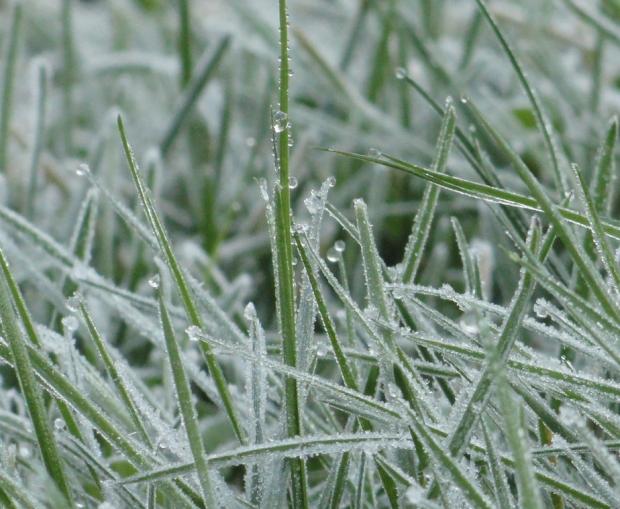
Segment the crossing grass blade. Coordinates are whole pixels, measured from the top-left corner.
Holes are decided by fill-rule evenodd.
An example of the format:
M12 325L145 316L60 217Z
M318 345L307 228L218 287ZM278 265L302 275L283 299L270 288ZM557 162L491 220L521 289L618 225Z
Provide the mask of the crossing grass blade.
M155 209L141 176L131 148L127 139L123 122L119 115L118 120L118 127L125 154L132 178L149 223L155 236L164 259L170 270L190 323L198 328L202 328L202 321L196 304L184 273L177 260L165 229ZM245 443L246 437L234 407L228 386L217 360L211 351L208 344L202 344L202 353L210 373L214 380L220 397L237 437L241 443Z
M42 457L48 473L66 499L66 503L71 507L74 507L73 496L59 452L57 442L51 427L43 400L41 389L36 379L25 340L19 327L17 317L15 313L8 288L10 270L4 254L0 250L0 260L3 276L0 285L0 316L2 320L3 329L10 347L11 355L21 390L24 396Z

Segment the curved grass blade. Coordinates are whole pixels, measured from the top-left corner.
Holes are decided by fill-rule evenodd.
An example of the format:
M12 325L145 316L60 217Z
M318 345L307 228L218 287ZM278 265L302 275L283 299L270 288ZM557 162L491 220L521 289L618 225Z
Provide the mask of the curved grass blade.
M150 451L146 451L140 444L136 443L126 431L118 426L109 416L105 414L70 380L62 373L37 349L32 346L28 345L28 353L34 369L42 385L57 398L61 399L86 418L97 430L104 437L134 465L140 470L152 468L155 462ZM195 509L194 505L174 487L169 485L162 485L161 489L181 507ZM0 341L0 357L9 363L13 363L10 347Z
M443 188L468 196L503 205L539 212L543 211L535 199L518 193L441 173L410 163L405 162L384 154L380 157L375 157L349 152L330 149L325 149L329 152L367 162L403 171L438 185ZM563 207L558 207L559 214L568 221L583 227L588 227L588 219L573 210ZM620 240L620 227L610 222L604 222L603 227L606 234Z

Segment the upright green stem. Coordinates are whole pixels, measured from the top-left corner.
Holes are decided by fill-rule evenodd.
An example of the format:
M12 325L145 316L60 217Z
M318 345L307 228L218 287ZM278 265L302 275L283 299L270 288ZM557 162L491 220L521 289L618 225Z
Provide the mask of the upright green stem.
M289 140L290 136L288 124L289 104L289 71L288 24L286 0L279 0L280 48L280 78L278 124L275 129L278 138L279 184L276 190L276 236L278 260L278 295L280 326L283 339L283 363L296 368L297 360L297 350L295 328L295 307L291 220L291 207L289 183ZM302 435L297 381L289 377L285 382L286 417L287 433L289 437ZM303 460L298 458L290 460L292 480L293 507L307 507L305 468Z
M7 149L9 136L10 118L14 75L19 31L21 15L21 2L16 2L14 6L10 22L8 35L5 43L5 50L3 55L2 76L2 91L0 117L0 172L6 172Z
M63 61L62 82L63 80L63 95L64 149L67 154L71 152L72 148L72 136L71 131L72 127L73 106L72 91L74 76L74 55L72 25L72 0L63 0L61 16L62 20Z
M191 78L192 70L191 37L190 13L189 0L179 0L179 40L178 42L181 67L181 84L184 88L188 84Z

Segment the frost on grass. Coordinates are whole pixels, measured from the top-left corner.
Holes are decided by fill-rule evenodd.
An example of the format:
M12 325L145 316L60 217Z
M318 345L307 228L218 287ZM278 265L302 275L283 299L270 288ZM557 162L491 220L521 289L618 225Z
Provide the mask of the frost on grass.
M301 0L240 2L51 2L1 3L0 116L0 371L0 506L12 507L148 508L153 507L554 507L614 508L620 506L620 416L619 200L616 183L618 121L607 114L618 110L620 13L612 1L440 2L340 2L326 7Z

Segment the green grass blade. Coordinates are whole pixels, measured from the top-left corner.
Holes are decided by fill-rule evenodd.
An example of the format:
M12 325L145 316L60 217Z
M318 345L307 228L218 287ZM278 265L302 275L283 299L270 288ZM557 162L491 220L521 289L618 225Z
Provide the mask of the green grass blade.
M620 46L620 31L612 24L608 20L590 12L578 2L574 0L563 0L582 20L591 25L598 31L615 44Z
M595 245L607 273L611 277L612 284L616 293L620 293L620 272L613 251L610 246L604 233L601 220L595 203L591 195L582 173L576 165L572 165L573 170L577 184L578 193L582 202L588 218L590 222L590 228Z
M360 234L360 239L366 284L369 304L374 307L377 311L379 318L387 322L391 319L391 313L385 288L385 283L383 278L380 258L373 235L372 228L369 221L367 207L361 199L356 199L354 203L355 214L357 222L357 228ZM395 347L392 335L385 333L383 337L386 347L393 351Z
M511 394L509 386L505 380L500 380L498 387L498 395L502 410L505 433L513 453L518 487L520 507L530 509L542 509L543 505L534 472L531 455L527 446L527 429L523 422L523 407L515 403Z
M7 509L12 509L16 507L11 501L11 500L19 504L19 509L38 509L42 507L40 503L34 500L24 487L22 486L5 471L4 466L0 470L0 489L3 493L3 495L10 497L10 499L1 501L4 505L6 503L10 504Z
M592 181L591 192L594 205L598 213L605 215L609 215L611 211L610 209L613 203L616 182L615 165L615 159L614 155L618 136L618 117L614 117L611 122L605 138L600 147L598 152L596 165Z
M12 306L8 286L9 282L6 274L10 272L8 264L3 254L0 250L0 261L3 272L3 280L0 284L0 314L5 335L9 343L14 366L21 390L24 396L37 439L39 448L48 473L54 481L70 506L74 507L72 491L67 481L55 436L52 430L43 401L41 390L35 376L26 344L18 325L17 318Z
M62 42L62 85L63 127L63 138L65 154L70 154L73 149L73 132L74 102L73 93L74 83L76 76L75 55L73 25L73 20L74 0L63 0L61 8Z
M168 154L179 133L182 126L187 119L195 104L206 86L213 76L222 60L230 44L230 36L224 36L218 43L213 53L209 53L204 56L198 64L193 78L188 84L185 91L180 100L178 108L167 126L159 143L159 149L164 157Z
M509 159L519 176L527 186L530 192L543 211L546 217L553 225L557 234L582 274L586 282L607 314L616 322L620 324L620 315L617 305L610 296L606 287L600 275L586 254L572 231L566 223L565 219L558 209L557 205L553 202L544 188L524 162L512 149L501 135L489 125L478 109L469 100L465 100L468 109L501 150Z
M190 4L189 0L179 0L178 4L179 16L179 30L178 43L181 74L180 81L182 86L186 86L190 81L192 73L192 45Z
M540 212L542 209L536 199L518 193L445 174L438 173L418 165L401 161L385 154L378 158L350 152L328 149L329 152L359 160L399 170L413 175L433 183L443 188L471 197L503 205ZM564 207L558 207L559 214L570 222L586 228L589 224L587 218L572 210ZM603 225L606 234L620 240L620 227L607 221Z
M307 251L300 238L298 233L295 233L295 242L307 276L310 282L321 320L325 328L338 364L342 378L346 386L353 390L358 390L358 385L356 381L352 367L350 365L341 343L337 335L334 324L329 314L327 306L316 277L313 271Z
M458 457L462 454L477 423L488 402L498 371L506 362L517 339L520 327L534 288L534 278L523 269L518 286L510 305L508 314L502 325L501 331L497 342L476 382L475 387L463 412L458 418L456 425L452 429L450 436L448 449L453 457ZM534 222L528 242L528 246L532 252L537 253L540 245L540 227Z
M403 262L404 267L402 278L403 283L411 283L415 280L421 261L422 255L426 246L436 209L440 188L432 184L427 184L406 248ZM437 143L436 158L432 165L433 170L439 173L444 173L452 144L456 125L456 115L452 103L447 103Z
M543 136L552 163L553 175L557 189L565 194L568 190L566 175L562 172L556 146L551 129L551 124L543 110L537 95L530 83L523 69L510 45L488 9L484 0L475 0L479 8L487 20L500 43L518 77L519 80L531 104L535 114L538 126Z
M412 440L415 434L424 445L437 465L448 473L454 483L461 489L463 494L473 506L478 509L490 509L493 507L487 497L480 488L451 456L434 438L423 423L409 411L409 419L412 424L411 429Z
M100 334L85 304L80 298L78 306L80 312L107 372L115 386L128 411L133 422L141 438L145 444L152 446L151 438L146 430L144 422L129 390L126 385L122 375L118 370L114 360L109 351L104 338Z
M210 477L208 464L196 413L192 399L192 394L188 378L186 374L181 353L170 317L163 299L163 293L160 289L159 298L160 318L165 340L169 363L172 371L179 409L182 417L191 451L201 487L203 500L207 507L214 507L217 501L212 481Z
M480 298L482 297L482 290L480 278L477 265L477 260L473 257L464 233L462 226L456 217L452 217L451 222L457 243L463 266L466 291Z
M6 167L7 163L10 127L11 113L13 105L12 100L14 84L19 35L21 24L21 19L22 5L21 1L14 1L12 8L11 13L7 20L8 26L8 33L7 38L4 42L4 48L2 72L2 95L0 107L0 172L6 173Z
M483 419L481 422L481 427L483 432L488 460L487 460L490 468L493 480L495 497L499 507L506 508L512 508L513 504L511 500L510 492L504 471L499 460L492 437L490 435L488 427Z
M131 148L127 139L121 117L118 116L118 126L123 146L133 181L148 220L155 235L160 249L169 268L184 306L188 319L192 325L202 328L202 321L189 286L183 271L177 260L164 227L155 209L141 176ZM243 444L246 440L245 433L237 416L227 383L217 360L210 350L208 344L202 344L202 352L210 372L213 378L225 409L237 437Z
M275 192L277 265L279 284L277 288L280 326L282 337L283 362L292 367L297 367L297 344L295 320L295 296L292 242L291 195L289 183L290 177L289 160L290 156L289 91L290 72L288 31L289 27L287 0L279 0L280 67L279 72L279 109L276 114L281 118L275 119L274 133L274 143L277 147L277 159L278 183ZM299 388L295 379L285 378L285 396L286 430L289 437L302 435L302 410L299 399ZM304 509L308 507L307 481L305 463L300 459L294 459L290 462L292 482L291 493L293 508Z
M48 67L46 61L41 61L37 63L35 70L36 74L36 81L35 94L36 100L35 123L34 133L30 163L29 176L28 192L26 200L25 215L30 221L34 217L36 194L38 184L39 166L41 154L43 148L48 88Z

